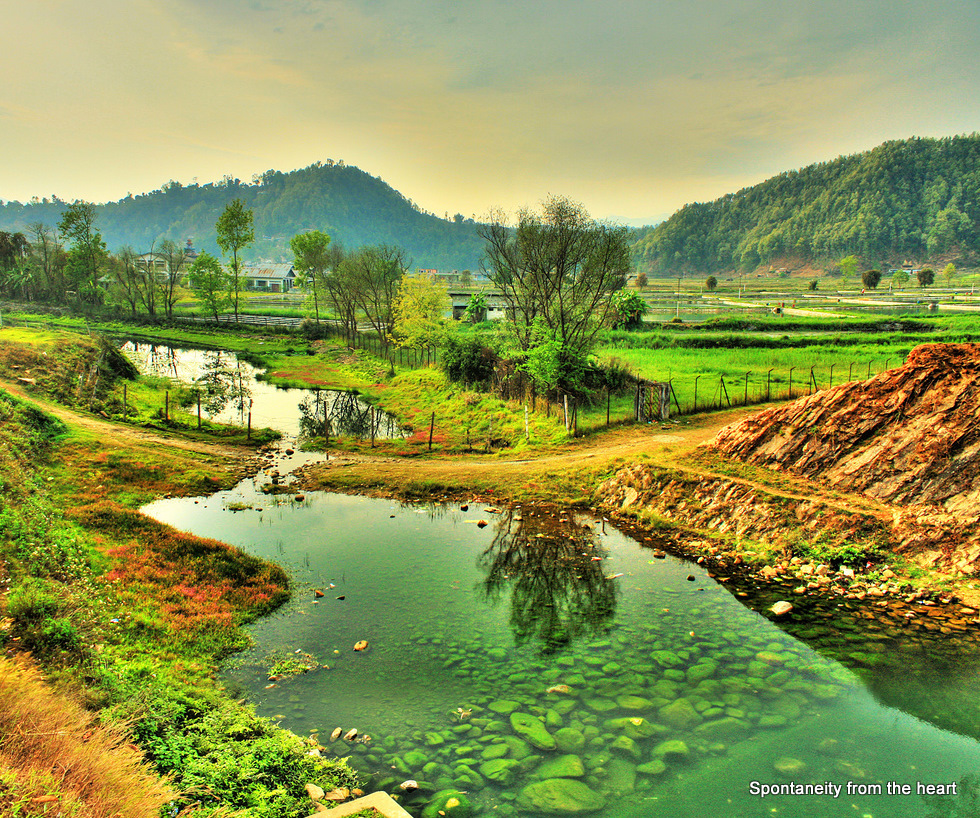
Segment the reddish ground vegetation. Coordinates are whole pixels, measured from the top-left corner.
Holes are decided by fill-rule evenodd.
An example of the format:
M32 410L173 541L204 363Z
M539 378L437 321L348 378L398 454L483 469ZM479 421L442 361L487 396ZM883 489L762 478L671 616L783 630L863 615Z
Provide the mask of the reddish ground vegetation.
M148 596L156 601L170 629L182 632L232 626L243 619L268 612L283 602L287 595L288 579L281 568L225 544L176 531L137 512L108 501L103 501L74 510L71 515L88 528L105 533L108 538L120 544L106 550L114 563L104 577L116 585L123 596L132 588L142 600Z

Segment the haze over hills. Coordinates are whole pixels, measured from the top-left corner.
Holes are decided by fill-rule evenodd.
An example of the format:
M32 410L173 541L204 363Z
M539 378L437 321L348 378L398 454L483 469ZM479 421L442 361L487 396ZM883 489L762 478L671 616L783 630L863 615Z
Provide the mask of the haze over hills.
M845 255L857 254L866 266L894 266L909 258L921 262L941 259L974 264L980 241L980 136L976 134L940 139L913 138L885 143L869 151L790 171L711 202L688 204L659 226L640 232L633 255L638 268L652 274L709 273L769 266L830 266Z
M191 237L197 249L219 254L215 238L215 222L229 201L240 197L254 212L256 242L245 254L246 259L290 260L289 239L309 227L322 230L348 248L369 244L388 243L403 247L416 267L478 270L483 243L477 234L477 224L459 214L449 221L427 213L382 181L353 166L329 161L286 173L270 170L248 184L231 178L216 183L184 185L172 181L156 191L97 206L97 226L111 251L127 245L140 252L148 250L153 242L168 238L180 243ZM0 230L21 231L33 221L56 226L67 203L56 198L20 203L11 201L0 206Z

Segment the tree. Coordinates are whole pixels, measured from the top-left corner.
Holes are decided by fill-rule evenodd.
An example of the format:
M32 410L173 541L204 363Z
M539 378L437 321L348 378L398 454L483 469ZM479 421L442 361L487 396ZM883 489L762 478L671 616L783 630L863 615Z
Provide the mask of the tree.
M342 326L346 338L352 340L357 330L357 323L359 299L351 265L345 263L348 255L338 244L332 244L327 251L328 258L327 269L323 277L323 286L326 296Z
M30 269L32 281L38 291L58 301L64 301L68 289L65 279L65 265L66 255L52 227L40 222L35 222L28 225L29 250L25 265Z
M387 347L393 321L393 310L394 300L407 263L403 249L388 245L378 245L361 248L347 256L342 263L342 277L352 289L359 310L377 333L383 346Z
M613 324L614 328L631 329L636 329L642 326L642 317L649 309L648 305L636 291L623 288L612 293L610 300L612 308Z
M935 274L933 269L929 267L923 267L916 272L916 276L920 286L923 288L933 284L935 278Z
M195 289L202 304L214 317L217 323L219 319L219 313L225 310L231 301L230 293L231 279L230 275L226 272L217 258L206 252L201 252L191 267L189 273L190 284Z
M318 230L314 230L294 235L290 241L290 246L294 256L294 266L302 275L304 282L310 283L312 290L312 299L316 322L320 323L319 310L320 300L324 286L322 280L331 262L331 258L328 249L331 240L330 236Z
M485 293L480 292L471 294L471 295L464 313L464 318L474 324L487 320L488 308L488 301Z
M109 291L110 299L117 304L125 304L129 307L132 317L136 318L137 308L141 300L141 288L143 284L141 273L138 268L136 253L129 247L124 247L119 252L108 259L108 265L113 282Z
M946 283L947 287L951 286L953 280L956 274L956 268L954 264L950 262L944 268L941 275Z
M910 278L909 274L905 270L897 269L892 275L893 286L897 289L903 288L908 282Z
M641 290L647 287L648 281L648 275L644 272L639 272L635 278L635 285L638 290Z
M708 291L711 292L715 291L717 288L718 281L715 276L711 275L705 281L705 286Z
M246 207L242 200L237 198L228 204L216 223L217 243L226 256L231 252L231 282L230 295L236 322L238 322L242 276L240 267L239 252L254 242L254 227L252 211Z
M557 351L558 385L567 383L574 369L581 366L594 344L596 336L611 314L610 294L624 285L629 266L629 234L626 228L601 224L593 220L581 205L562 197L549 197L543 204L541 215L528 209L518 212L516 225L511 227L503 213L492 213L488 222L478 229L485 242L485 271L507 302L516 343L526 352L538 345L554 341Z
M807 290L811 291L818 291L818 279L814 277L808 284Z
M440 346L446 339L450 331L456 326L447 320L447 313L451 314L452 303L447 289L435 281L431 274L421 272L415 275L406 276L401 279L393 307L393 338L399 346L425 349Z
M167 239L161 243L159 253L166 265L166 277L162 286L162 293L164 309L167 319L173 319L173 309L180 295L179 290L182 270L189 258L186 247L178 244L171 240Z
M862 283L867 288L876 289L882 278L882 272L876 269L872 269L862 272Z
M839 265L842 285L846 285L850 278L856 274L858 263L857 256L850 255L840 260Z
M64 212L58 226L60 233L72 243L68 254L67 267L71 282L76 288L77 298L96 302L100 301L99 275L107 257L105 244L100 233L95 227L96 210L93 204L78 200L68 206Z

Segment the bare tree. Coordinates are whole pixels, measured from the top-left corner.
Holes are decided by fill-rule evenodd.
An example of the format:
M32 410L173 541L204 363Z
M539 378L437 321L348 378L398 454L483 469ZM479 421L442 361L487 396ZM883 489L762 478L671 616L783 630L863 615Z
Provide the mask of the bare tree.
M341 265L341 273L353 289L358 306L365 319L378 334L383 347L387 347L394 316L393 310L395 297L407 263L404 251L394 246L382 245L363 247L347 256Z
M595 222L581 205L562 197L551 197L544 201L541 214L526 209L518 212L516 225L511 226L503 212L494 212L479 232L486 243L484 270L507 302L517 342L523 350L529 350L544 338L558 343L562 355L580 358L587 354L610 311L609 295L624 284L629 265L628 229Z
M179 295L178 290L182 272L188 261L189 257L185 246L177 244L171 240L167 239L160 244L159 255L163 258L166 266L165 278L162 284L162 295L165 314L168 320L173 319L173 309Z

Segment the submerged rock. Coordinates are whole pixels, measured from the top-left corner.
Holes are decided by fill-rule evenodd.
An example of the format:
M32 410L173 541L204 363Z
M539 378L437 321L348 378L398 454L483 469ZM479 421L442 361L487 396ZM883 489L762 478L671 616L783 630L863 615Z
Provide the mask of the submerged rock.
M538 776L544 779L559 778L579 778L585 775L585 768L580 756L573 754L568 754L543 762L536 772Z
M542 813L546 815L574 815L597 811L603 808L606 802L603 797L578 780L566 778L554 778L532 783L523 788L518 797L517 804L519 808L529 811Z
M536 748L544 750L551 750L556 749L557 745L556 739L550 734L543 723L535 717L525 713L515 712L510 715L511 725L515 732Z
M469 818L473 813L473 806L467 795L457 790L447 789L436 793L422 811L422 818Z

